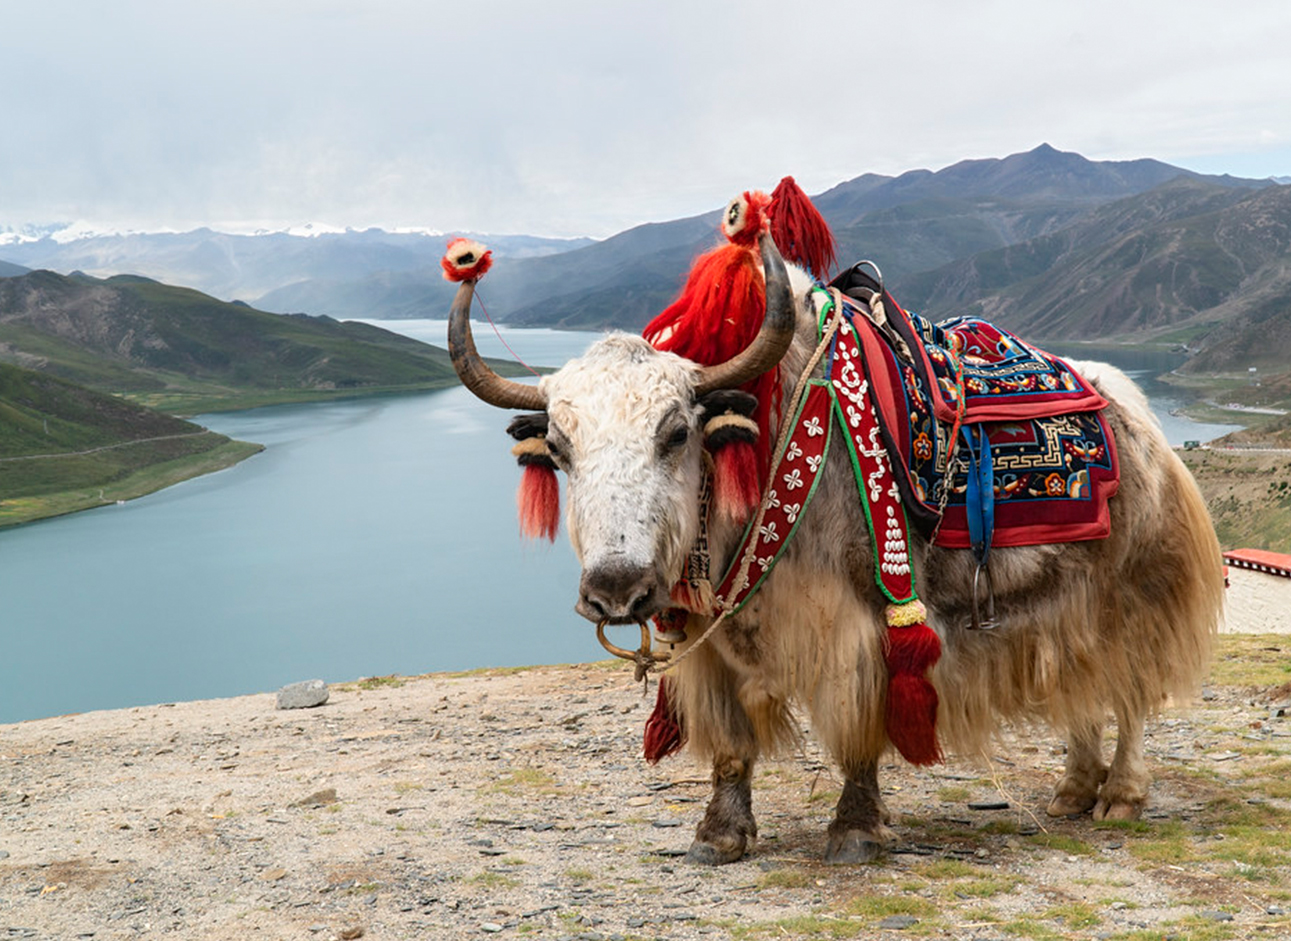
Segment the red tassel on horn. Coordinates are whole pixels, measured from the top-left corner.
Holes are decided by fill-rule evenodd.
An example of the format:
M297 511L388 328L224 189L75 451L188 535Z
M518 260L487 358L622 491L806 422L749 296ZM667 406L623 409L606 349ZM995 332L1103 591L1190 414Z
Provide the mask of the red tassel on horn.
M885 715L886 728L889 739L905 759L916 765L933 764L943 759L936 735L936 718L939 702L938 694L926 674L939 660L941 649L939 636L925 623L922 602L914 601L906 604L889 606L886 658L889 676Z
M701 255L694 263L679 297L645 327L642 335L657 349L669 351L704 365L714 365L727 361L750 344L760 329L765 313L765 284L758 260L750 249L729 242ZM742 387L759 399L755 418L761 431L756 448L760 479L770 467L770 424L780 396L779 371L774 369Z
M808 197L791 176L785 176L773 192L767 213L770 217L770 231L784 258L806 268L822 281L828 280L827 275L836 260L835 242L827 223Z

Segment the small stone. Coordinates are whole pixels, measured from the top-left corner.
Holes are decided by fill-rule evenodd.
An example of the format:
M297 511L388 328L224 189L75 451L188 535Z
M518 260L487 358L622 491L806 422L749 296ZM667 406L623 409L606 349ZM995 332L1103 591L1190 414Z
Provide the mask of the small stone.
M488 933L495 933L503 931L503 925L496 923L487 922L480 925L481 930Z
M290 807L303 808L313 808L335 803L338 801L337 793L335 788L327 788L313 793L289 805Z
M1279 906L1274 905L1266 908L1266 914L1274 916L1278 916L1287 914L1287 910Z
M282 868L273 868L260 873L259 878L264 881L271 882L278 881L286 877L288 873L286 869Z
M342 941L353 941L364 936L366 930L361 926L355 925L343 929L337 934Z
M326 683L320 679L290 683L277 691L277 708L281 710L319 707L328 701L330 692Z
M918 919L912 916L906 915L894 915L886 917L879 922L879 927L883 929L896 930L903 930L918 924Z
M970 810L982 811L999 810L1004 810L1009 809L1009 803L1005 801L976 801L970 802L967 805Z
M669 828L678 827L681 825L681 821L676 818L659 818L653 821L652 825L657 828Z
M1230 922L1234 920L1233 914L1225 912L1207 910L1199 913L1200 917L1213 921L1220 922Z

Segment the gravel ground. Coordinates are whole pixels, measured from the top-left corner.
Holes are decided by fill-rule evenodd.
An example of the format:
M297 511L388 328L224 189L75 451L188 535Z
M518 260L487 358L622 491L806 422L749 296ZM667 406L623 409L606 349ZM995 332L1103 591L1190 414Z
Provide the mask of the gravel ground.
M651 768L640 757L640 730L652 704L619 665L592 665L371 680L334 687L326 706L278 711L273 694L92 713L0 726L0 938L465 938L491 936L565 939L855 937L1054 938L1291 936L1291 839L1260 840L1291 824L1291 720L1277 714L1288 688L1212 684L1198 704L1169 710L1149 730L1149 753L1157 779L1144 823L1115 827L1042 816L1062 761L1061 741L1050 732L1007 734L987 764L956 760L928 771L893 762L880 777L901 840L878 865L832 868L818 861L839 782L808 734L798 753L761 764L753 789L761 842L746 860L714 870L681 859L708 797L707 771L681 755ZM1289 655L1272 636L1250 648L1269 670Z

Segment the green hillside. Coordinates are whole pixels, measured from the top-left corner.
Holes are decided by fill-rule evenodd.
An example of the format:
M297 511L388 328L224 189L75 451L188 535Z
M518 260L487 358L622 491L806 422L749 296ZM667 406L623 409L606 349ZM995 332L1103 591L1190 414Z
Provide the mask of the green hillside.
M191 477L226 467L262 449L257 445L237 442L192 423L142 407L116 397L100 394L41 373L0 363L0 527L132 498Z
M438 388L457 383L446 351L376 327L319 317L264 313L239 302L225 303L202 293L132 276L118 276L104 280L41 271L0 280L0 358L103 391L126 394L139 402L182 414L290 401L304 401L375 392Z

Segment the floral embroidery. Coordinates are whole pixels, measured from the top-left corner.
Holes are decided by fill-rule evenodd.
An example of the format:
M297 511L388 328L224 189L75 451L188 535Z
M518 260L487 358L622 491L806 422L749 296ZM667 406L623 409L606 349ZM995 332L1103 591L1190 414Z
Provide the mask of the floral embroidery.
M809 437L816 437L824 434L825 432L818 417L814 417L805 422L803 426Z
M796 503L792 504L786 504L783 508L787 521L791 524L795 523L801 510L801 504Z
M775 522L771 521L760 527L760 533L764 542L778 542L780 538L777 531L777 527Z
M791 473L784 475L782 479L787 487L791 491L803 487L804 483L801 477L801 471L795 468Z
M790 441L789 445L785 453L785 460L792 461L799 457L804 453L796 441Z

